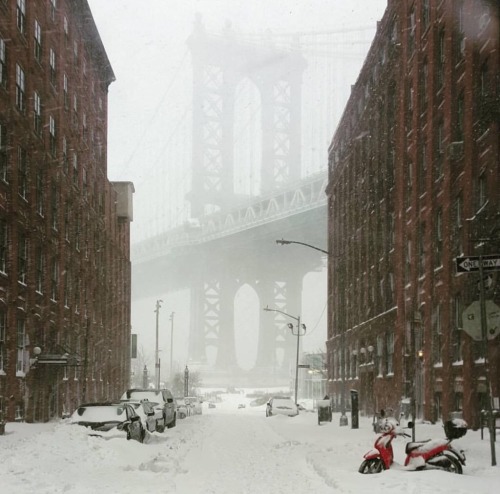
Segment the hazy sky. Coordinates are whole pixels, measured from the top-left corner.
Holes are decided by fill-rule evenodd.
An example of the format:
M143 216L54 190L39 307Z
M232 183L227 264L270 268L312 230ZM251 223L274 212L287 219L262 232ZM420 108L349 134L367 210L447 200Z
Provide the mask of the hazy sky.
M142 236L146 225L156 230L176 219L185 219L184 193L189 189L191 157L190 140L191 66L186 41L191 32L196 13L201 13L207 32L220 32L228 20L237 33L282 33L334 31L352 27L375 26L385 10L387 0L107 0L88 0L106 50L116 76L109 93L108 174L110 180L132 180L135 186L132 242ZM303 320L307 321L310 335L303 339L305 351L314 351L323 347L326 336L326 278L324 273L309 275L303 302ZM178 294L158 294L165 302L161 313L162 333L160 345L166 354L168 343L169 313L175 311L176 328L175 359L183 368L187 352L187 329L189 325L189 305L185 305L185 297ZM155 299L134 302L132 312L133 331L139 333L139 343L150 349L154 347ZM255 322L260 307L252 307L253 316L245 319ZM244 292L237 295L237 303L245 305ZM355 79L346 82L346 95ZM326 157L327 141L321 151Z

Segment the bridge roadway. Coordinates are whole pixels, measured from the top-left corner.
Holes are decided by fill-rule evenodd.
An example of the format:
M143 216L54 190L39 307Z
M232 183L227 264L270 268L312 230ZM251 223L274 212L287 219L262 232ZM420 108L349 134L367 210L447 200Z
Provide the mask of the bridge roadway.
M245 199L226 211L222 211L193 220L183 226L162 233L132 246L133 298L138 299L192 286L199 277L200 270L213 276L230 269L242 283L258 278L261 273L278 278L288 270L299 270L304 273L319 269L324 265L319 251L296 245L280 246L275 241L282 238L304 242L327 249L327 201L326 194L327 176L325 171L305 178L271 194Z

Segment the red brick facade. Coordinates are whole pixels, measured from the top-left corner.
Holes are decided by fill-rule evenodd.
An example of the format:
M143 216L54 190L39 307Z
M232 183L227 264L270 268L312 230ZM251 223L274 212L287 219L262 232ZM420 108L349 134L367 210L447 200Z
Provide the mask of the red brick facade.
M86 0L0 0L0 410L6 420L43 421L72 412L79 402L118 398L128 384L130 336L130 281L129 232L133 186L129 183L110 183L107 178L107 93L114 76Z
M455 258L463 255L500 254L500 167L499 156L500 88L499 3L495 0L390 0L329 151L329 317L327 349L330 392L340 405L342 388L359 390L360 408L368 415L382 408L400 409L414 396L417 415L433 422L460 411L473 427L478 426L480 410L486 406L486 383L491 381L492 397L500 397L500 336L488 342L487 350L463 331L462 311L478 297L478 274L457 274ZM493 272L485 296L500 306L500 273Z

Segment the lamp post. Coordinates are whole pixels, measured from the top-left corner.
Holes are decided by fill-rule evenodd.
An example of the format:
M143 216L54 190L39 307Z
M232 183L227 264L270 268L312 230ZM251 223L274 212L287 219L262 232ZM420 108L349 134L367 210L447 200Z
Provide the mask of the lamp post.
M174 320L174 312L172 312L170 316L171 326L171 332L170 353L170 367L169 374L170 384L172 387L173 383L173 340Z
M340 426L344 426L348 425L348 422L346 414L345 385L345 364L343 360L342 368L342 379L341 402L341 409ZM324 254L326 254L328 259L332 258L330 252L326 250L312 245L304 242L299 241L280 239L282 240L276 240L276 244L283 245L296 244L305 246L318 251ZM341 347L342 359L346 358L345 357L345 339L344 330L341 333L341 340L340 345Z
M295 404L299 403L298 402L298 380L299 358L300 336L304 336L306 332L306 328L305 324L301 324L300 320L300 316L295 317L289 314L278 309L271 309L266 306L263 310L266 311L271 311L280 313L297 321L297 331L298 332L294 333L293 325L294 324L290 323L286 326L291 330L293 336L297 336L296 360L295 379ZM303 332L300 331L303 330Z
M156 313L156 329L155 352L155 385L156 389L160 389L160 373L159 350L159 311L161 307L162 300L156 300L156 307L154 312Z

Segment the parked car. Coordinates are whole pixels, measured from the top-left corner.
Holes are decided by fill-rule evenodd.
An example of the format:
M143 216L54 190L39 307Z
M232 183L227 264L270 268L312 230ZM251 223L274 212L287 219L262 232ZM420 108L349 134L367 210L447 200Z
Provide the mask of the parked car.
M299 411L297 406L291 398L283 397L272 397L268 402L266 406L266 417L279 414L290 416L295 416L299 414Z
M155 402L150 402L147 400L139 401L131 400L125 401L125 400L120 403L126 403L134 407L136 413L139 415L144 426L148 432L156 432L157 421L155 415L155 407L159 407L159 404Z
M183 398L176 398L177 410L177 414L178 418L183 419L187 417L188 415L188 408L185 403Z
M120 401L123 403L130 402L140 402L142 403L149 402L152 406L154 410L154 417L156 421L156 425L155 430L158 432L164 432L165 427L170 428L175 427L176 423L177 411L176 403L172 394L168 389L155 390L143 389L128 389L122 396Z
M214 402L210 401L208 404L208 408L216 408L216 404Z
M202 414L202 403L200 398L198 397L185 397L184 400L186 404L190 409L190 415Z
M127 439L133 439L143 443L146 433L140 415L136 412L135 407L130 404L124 403L117 404L107 403L87 403L79 406L69 418L70 423L88 427L94 431L101 432L109 431L114 428L125 431Z

